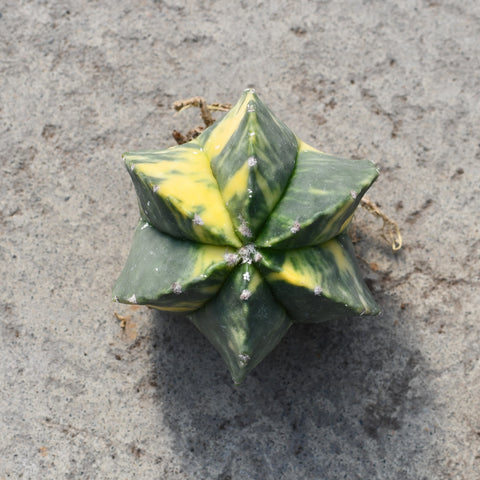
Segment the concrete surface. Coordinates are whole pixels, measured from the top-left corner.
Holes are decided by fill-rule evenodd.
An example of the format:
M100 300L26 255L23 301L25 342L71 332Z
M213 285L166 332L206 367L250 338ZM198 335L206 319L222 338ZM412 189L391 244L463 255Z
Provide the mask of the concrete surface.
M480 4L477 0L395 1L358 0L249 2L243 1L120 0L90 1L3 0L0 5L0 336L0 479L9 479L375 479L480 479L480 331L479 326L480 92ZM110 290L126 259L137 217L136 197L120 156L124 150L169 147L173 128L184 130L198 123L198 111L174 116L169 107L174 100L201 94L211 101L235 101L247 85L254 85L264 101L304 140L330 153L373 159L383 171L369 196L401 224L405 248L395 256L380 237L381 223L360 213L357 223L358 246L366 277L384 311L382 316L293 328L281 344L253 373L241 388L235 388L218 354L189 323L145 310L111 304ZM129 317L123 330L113 312Z

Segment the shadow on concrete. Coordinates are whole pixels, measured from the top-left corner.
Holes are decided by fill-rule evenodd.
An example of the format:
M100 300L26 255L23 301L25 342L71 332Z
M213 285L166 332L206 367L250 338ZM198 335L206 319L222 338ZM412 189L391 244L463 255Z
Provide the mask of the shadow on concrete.
M240 387L234 385L220 357L206 339L185 318L168 318L156 312L152 340L154 349L152 377L161 405L161 415L173 433L174 448L187 478L224 480L247 479L367 479L423 479L423 465L436 455L431 433L425 427L425 419L435 400L428 384L429 368L400 317L402 313L398 310L398 318L386 315L374 318L357 318L317 325L294 325L280 344L250 375Z

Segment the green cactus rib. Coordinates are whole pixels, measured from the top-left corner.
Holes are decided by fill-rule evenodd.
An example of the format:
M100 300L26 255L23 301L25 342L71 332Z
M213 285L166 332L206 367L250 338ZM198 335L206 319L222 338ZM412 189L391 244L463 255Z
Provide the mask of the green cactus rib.
M210 340L224 360L235 382L239 383L280 341L292 324L298 322L319 322L346 315L375 315L380 311L362 279L346 229L362 196L377 177L378 171L368 160L348 160L327 155L302 142L263 104L252 90L247 90L236 105L223 118L187 144L160 151L131 152L123 156L137 192L141 217L135 232L129 257L113 291L114 299L122 303L147 305L161 310L186 313L199 330Z
M271 214L256 241L256 245L284 249L297 248L305 246L318 245L329 240L345 230L363 195L377 177L378 172L374 164L367 160L351 160L336 157L319 152L303 144L297 158L296 168L284 195Z
M249 372L280 342L292 323L286 312L273 297L268 286L256 269L252 265L242 264L237 266L228 278L218 295L208 302L205 306L189 315L190 319L201 332L205 335L218 351L227 365L235 383L240 384Z
M132 152L124 154L124 159L137 193L141 214L158 230L180 239L187 239L208 244L242 246L234 232L229 215L225 207L207 158L200 145L193 141L185 145L161 151Z
M282 195L293 171L298 148L296 137L281 121L277 119L255 93L245 92L239 102L224 118L219 125L214 125L199 136L197 140L210 157L212 170L229 212L238 237L245 242L249 242L257 236L259 230ZM231 132L233 126L236 131Z
M259 269L269 285L278 302L283 305L291 317L296 322L316 323L340 316L353 315L374 315L379 313L378 307L362 279L361 274L355 260L355 255L351 241L348 235L344 233L318 246L285 251L261 249L260 251L263 256Z
M125 266L113 289L114 298L122 303L141 304L172 312L189 312L197 309L218 292L232 268L228 255L233 253L229 247L206 245L176 239L160 232L145 220L141 219L135 231L130 253Z

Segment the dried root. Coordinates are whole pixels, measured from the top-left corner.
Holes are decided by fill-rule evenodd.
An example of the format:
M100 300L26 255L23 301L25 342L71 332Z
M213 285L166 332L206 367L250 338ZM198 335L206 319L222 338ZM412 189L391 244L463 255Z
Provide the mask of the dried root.
M190 141L200 135L205 128L206 127L200 126L198 126L193 129L189 130L186 135L184 135L180 132L176 130L172 131L172 135L178 144L181 145Z
M176 130L173 131L173 137L178 144L183 144L197 137L206 128L212 125L215 121L210 112L213 111L220 111L225 112L231 109L232 105L230 104L215 103L208 105L202 97L193 97L191 98L174 102L173 107L178 113L188 108L195 107L200 108L202 119L204 123L204 126L198 126L191 130L185 135Z
M383 223L382 231L382 235L385 240L390 243L393 251L399 251L402 247L402 238L398 224L379 209L371 200L366 197L362 197L360 205L367 211L371 214L377 217L382 219Z
M120 321L120 328L123 330L125 330L127 323L127 322L131 320L131 318L130 316L126 316L120 315L116 312L114 312L115 317Z

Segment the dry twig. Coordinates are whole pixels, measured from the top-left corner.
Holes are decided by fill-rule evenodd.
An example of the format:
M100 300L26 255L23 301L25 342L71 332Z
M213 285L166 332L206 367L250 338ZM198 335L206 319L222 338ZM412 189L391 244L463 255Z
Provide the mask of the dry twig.
M386 241L390 243L393 251L397 251L401 249L402 245L402 238L398 224L379 209L371 200L364 196L361 200L361 206L367 211L371 214L377 217L382 219L383 223L382 230L382 235Z
M209 105L202 97L191 97L193 98L181 100L174 102L173 107L178 113L188 108L195 107L200 108L202 119L205 126L198 126L191 130L184 135L175 129L172 134L175 140L179 144L183 144L197 137L206 128L212 125L215 121L210 112L211 111L220 111L225 112L231 109L232 105L231 104L215 103Z

